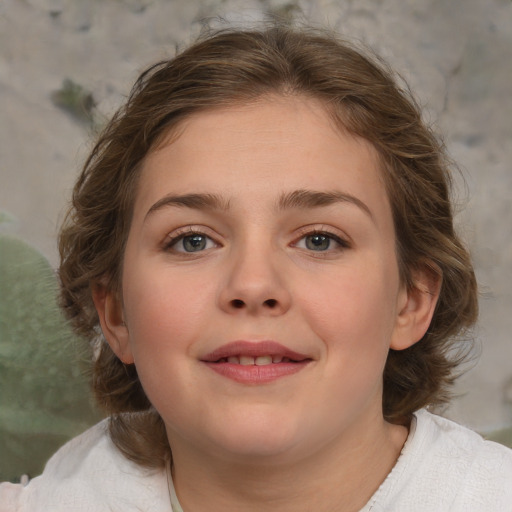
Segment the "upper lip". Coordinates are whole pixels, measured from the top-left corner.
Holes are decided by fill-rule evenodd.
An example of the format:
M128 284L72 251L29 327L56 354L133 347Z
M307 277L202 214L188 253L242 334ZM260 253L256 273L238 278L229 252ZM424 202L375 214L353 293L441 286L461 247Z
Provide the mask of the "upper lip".
M214 362L224 358L235 356L245 356L256 357L268 355L279 356L295 361L301 361L312 358L310 356L294 351L272 340L254 342L241 340L228 343L201 357L201 360L205 362Z

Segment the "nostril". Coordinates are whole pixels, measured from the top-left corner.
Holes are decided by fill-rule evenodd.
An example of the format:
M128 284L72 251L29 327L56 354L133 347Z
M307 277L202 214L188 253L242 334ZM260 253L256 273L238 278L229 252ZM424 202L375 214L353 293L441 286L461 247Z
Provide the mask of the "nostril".
M244 302L242 300L238 299L234 299L232 302L233 307L239 309L244 307Z
M269 299L265 301L264 304L270 308L272 308L276 307L277 303L277 300L273 299Z

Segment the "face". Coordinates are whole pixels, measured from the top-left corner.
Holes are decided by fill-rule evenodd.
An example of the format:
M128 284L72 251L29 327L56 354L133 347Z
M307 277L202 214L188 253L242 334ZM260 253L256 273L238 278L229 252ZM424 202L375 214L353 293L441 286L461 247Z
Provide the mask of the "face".
M164 419L172 449L183 446L226 457L302 457L382 417L382 375L389 347L416 341L404 328L409 299L399 280L392 217L375 150L368 142L337 130L320 104L310 99L269 97L250 105L202 112L185 120L177 136L148 155L142 170L124 259L121 302L109 296L102 319L104 331L115 352L127 363L134 362L146 394Z

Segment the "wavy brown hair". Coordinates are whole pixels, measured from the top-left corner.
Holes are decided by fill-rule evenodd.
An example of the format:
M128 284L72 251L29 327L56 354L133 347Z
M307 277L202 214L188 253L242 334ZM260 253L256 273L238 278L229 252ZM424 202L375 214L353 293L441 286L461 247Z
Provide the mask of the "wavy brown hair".
M413 270L428 265L443 278L436 311L428 331L418 343L403 351L390 350L384 374L383 410L385 418L391 423L405 423L414 411L426 406L445 403L461 358L454 348L462 333L475 322L477 314L476 281L468 253L454 231L450 195L451 166L442 145L422 120L420 110L406 88L402 87L386 65L350 44L320 30L274 26L263 30L224 30L204 37L175 57L155 64L139 77L127 101L105 128L86 162L74 189L71 207L60 234L62 303L77 332L89 340L101 338L98 317L92 301L91 286L101 280L112 290L120 290L121 269L141 164L148 153L186 117L203 110L250 102L267 94L302 95L320 100L339 127L371 142L380 155L381 168L392 208L397 241L396 251L402 281L410 288L414 287ZM96 345L93 367L93 387L98 401L111 416L110 429L112 439L125 455L145 466L160 466L171 456L162 420L146 396L133 365L125 365L115 356L107 343L100 340Z

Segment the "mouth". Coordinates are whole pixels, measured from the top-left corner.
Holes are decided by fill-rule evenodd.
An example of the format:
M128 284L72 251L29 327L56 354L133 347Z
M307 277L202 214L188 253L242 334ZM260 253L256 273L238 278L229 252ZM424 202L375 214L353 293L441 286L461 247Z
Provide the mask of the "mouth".
M278 343L271 341L256 342L236 341L223 346L201 358L201 361L218 374L240 383L249 384L263 384L299 372L314 360L307 355L296 352Z
M291 359L288 357L284 357L280 355L262 355L254 357L249 355L236 355L223 358L212 362L219 363L224 363L237 364L245 366L252 366L250 365L263 366L273 364L299 362L299 361Z

